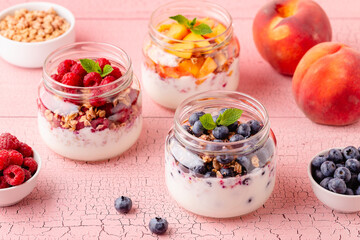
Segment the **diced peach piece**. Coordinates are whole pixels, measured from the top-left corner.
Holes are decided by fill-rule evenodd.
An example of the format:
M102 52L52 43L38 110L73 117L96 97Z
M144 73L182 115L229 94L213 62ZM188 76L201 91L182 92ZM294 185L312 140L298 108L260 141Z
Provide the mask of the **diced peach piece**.
M217 65L215 61L210 57L207 57L201 68L200 67L198 78L200 78L200 79L208 75L213 72L214 72L217 67Z
M163 24L159 25L157 29L159 32L163 32L169 30L171 28L172 24Z
M198 74L204 62L204 58L195 58L191 59L183 60L179 65L180 71L182 72L186 72L190 73L194 76L196 77Z
M212 29L212 33L211 33L204 35L204 37L209 38L215 37L225 32L226 31L226 27L223 25L219 23L218 25L213 28ZM223 36L217 38L214 40L218 43L220 43L224 41L225 37Z
M215 24L215 21L214 20L207 17L206 18L198 19L197 20L196 25L198 25L202 23L206 24L211 28L213 28Z
M192 43L174 43L169 47L175 51L169 50L171 49L166 49L166 51L170 53L179 57L184 58L186 59L191 58L192 54L192 49L196 46Z
M173 23L166 34L166 36L167 36L174 39L181 40L188 34L188 29L183 25L177 23Z
M192 32L187 35L186 36L183 40L188 41L197 41L199 42L194 42L195 46L198 47L205 47L210 45L211 44L207 41L203 41L206 39L200 35L196 34Z
M216 54L214 58L214 59L218 66L224 66L222 65L226 64L227 60L226 56L222 53L220 52Z

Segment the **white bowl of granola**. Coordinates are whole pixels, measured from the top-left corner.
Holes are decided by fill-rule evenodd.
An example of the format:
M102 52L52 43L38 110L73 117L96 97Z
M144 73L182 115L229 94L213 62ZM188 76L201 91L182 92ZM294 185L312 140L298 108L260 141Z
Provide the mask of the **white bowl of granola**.
M31 68L38 68L42 66L47 56L56 49L64 45L75 42L75 19L73 15L68 9L56 4L44 2L32 2L15 5L0 12L0 56L9 63L22 67Z

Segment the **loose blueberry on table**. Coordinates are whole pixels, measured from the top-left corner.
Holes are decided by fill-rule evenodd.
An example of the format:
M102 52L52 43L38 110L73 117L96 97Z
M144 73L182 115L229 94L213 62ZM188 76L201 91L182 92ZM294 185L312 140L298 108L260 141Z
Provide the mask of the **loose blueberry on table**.
M132 206L132 200L129 198L125 196L118 197L115 201L114 205L116 210L120 213L127 213L131 210Z
M262 123L254 119L247 122L241 122L239 119L243 111L235 108L223 108L217 113L212 114L203 112L194 112L183 125L183 127L188 133L193 135L198 138L211 142L223 143L228 142L237 142L251 137L259 132L263 128ZM247 174L251 169L259 167L259 159L255 156L250 159L248 157L239 155L238 156L223 154L211 156L206 155L201 156L204 162L204 166L196 166L191 169L195 174L206 177L213 177L224 178ZM209 151L221 151L224 146L214 146L210 145L205 148Z
M151 219L149 223L149 229L150 229L152 233L154 233L158 235L164 234L167 230L168 228L168 224L167 220L159 217L158 217Z
M38 167L37 163L33 158L33 152L32 148L25 143L21 142L14 136L9 133L2 133L0 136L0 189L7 188L20 185L25 182L29 180L36 172Z
M360 158L359 149L352 146L349 146L343 149L332 149L324 155L319 155L314 158L311 163L311 170L313 178L324 188L333 192L341 194L350 195L360 195Z

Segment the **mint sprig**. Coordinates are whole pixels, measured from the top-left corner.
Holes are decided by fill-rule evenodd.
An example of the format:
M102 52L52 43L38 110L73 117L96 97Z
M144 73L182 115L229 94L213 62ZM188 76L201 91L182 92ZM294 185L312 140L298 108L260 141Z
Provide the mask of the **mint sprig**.
M212 117L209 113L202 115L199 119L205 129L210 130L214 129L217 125L228 126L236 122L241 116L243 112L244 111L236 108L230 108L225 110L222 114L220 114L215 123Z
M98 62L95 61L91 59L80 59L80 62L82 66L87 73L94 72L96 72L100 74L102 78L110 74L113 70L112 66L107 64L107 65L104 66L103 71L101 68Z
M188 19L182 15L175 15L177 16L168 17L178 22L179 24L183 25L192 32L199 35L204 35L212 32L211 27L206 24L202 23L196 26L195 27L196 22L196 18L194 18L190 23L189 19Z

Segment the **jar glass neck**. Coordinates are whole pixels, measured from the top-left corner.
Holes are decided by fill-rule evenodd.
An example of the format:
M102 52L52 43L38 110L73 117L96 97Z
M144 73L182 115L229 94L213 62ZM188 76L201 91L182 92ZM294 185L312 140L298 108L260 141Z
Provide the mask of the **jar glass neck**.
M254 151L262 147L269 137L270 130L270 126L268 114L264 106L254 98L242 93L231 91L208 91L189 98L182 103L177 109L175 113L174 120L175 124L174 129L175 138L188 149L197 152L205 152L217 155L226 153L231 154L246 154ZM206 113L210 113L217 112L224 107L229 108L237 108L243 110L243 113L239 120L241 121L255 119L261 122L263 126L261 130L256 134L246 139L235 142L210 142L194 136L188 133L182 126L190 116L194 112L202 111ZM225 146L219 150L210 151L206 149L220 149L215 146Z

